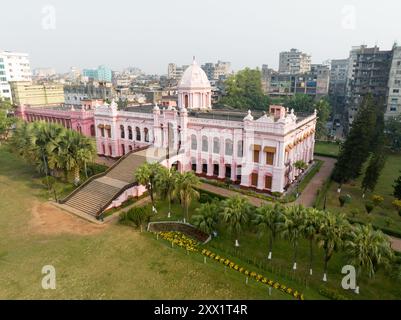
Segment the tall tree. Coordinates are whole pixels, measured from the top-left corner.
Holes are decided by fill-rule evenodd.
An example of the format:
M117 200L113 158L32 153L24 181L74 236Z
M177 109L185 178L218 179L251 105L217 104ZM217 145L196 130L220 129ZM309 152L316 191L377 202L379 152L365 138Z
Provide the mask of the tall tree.
M394 189L393 194L397 199L401 200L401 174L395 181L393 187Z
M234 75L230 76L225 82L225 96L220 101L221 104L230 106L231 107L239 109L255 109L264 110L268 109L270 98L264 94L262 90L261 77L261 73L259 69L252 69L246 68L243 70L239 71Z
M386 145L388 145L392 150L397 152L401 151L401 116L397 116L395 117L391 117L386 120L385 125L385 133Z
M235 237L235 245L239 247L239 237L245 225L249 222L250 218L250 206L248 201L244 198L238 195L226 199L222 203L222 209L221 213L222 221L227 224L229 233Z
M176 187L177 189L176 191L181 201L182 206L184 210L184 221L189 221L189 207L193 199L199 199L199 193L196 188L199 186L200 182L198 177L192 172L186 172L179 175L177 181Z
M301 206L294 206L290 207L287 207L285 211L284 218L284 223L283 228L282 235L291 242L294 250L293 257L293 270L297 270L297 258L299 241L302 235L302 230L303 222L305 214L305 209Z
M148 191L151 198L152 206L152 210L155 211L155 201L154 196L157 185L157 177L160 172L164 168L160 164L155 162L156 163L146 163L137 168L134 174L134 179L140 184L146 187L147 191Z
M74 177L74 184L80 184L80 172L82 168L86 168L87 163L93 160L96 151L93 141L79 133L72 130L64 130L62 135L54 138L47 146L49 162L49 167L63 169L68 172L72 172Z
M327 282L328 263L335 252L341 248L343 244L344 239L350 228L348 221L346 219L344 214L335 214L330 212L326 212L322 216L318 237L318 242L319 246L323 248L324 252L324 272L323 281Z
M349 240L346 241L345 247L347 255L348 255L350 264L358 268L358 275L365 271L369 277L373 277L380 266L388 267L393 259L394 257L390 242L387 236L380 231L375 231L371 225L355 225L349 234Z
M208 234L210 234L214 231L216 226L218 222L218 206L216 202L209 203L205 203L200 205L200 207L195 210L196 215L192 216L191 220L193 225L197 227L200 230Z
M348 137L341 147L339 157L334 169L332 177L338 183L344 183L356 178L361 174L362 166L370 154L371 148L376 132L376 127L377 115L380 108L371 94L367 94L364 98L359 108Z
M313 273L313 246L319 232L322 216L322 212L316 209L312 208L306 208L303 223L301 228L303 236L308 240L309 244L309 263L310 275L314 274Z
M176 194L176 184L178 179L179 173L173 168L169 169L164 167L158 171L156 178L156 185L157 189L160 193L161 197L167 198L168 204L168 216L170 219L171 213L171 203Z
M328 133L327 131L327 127L326 125L331 113L332 108L328 100L323 98L318 101L314 104L314 108L316 109L318 118L316 126L316 134L317 138L322 138L326 137Z
M367 190L374 191L376 185L381 172L385 164L386 160L386 154L384 144L385 144L384 127L384 110L378 110L377 113L376 123L372 140L371 144L371 148L372 152L370 158L367 169L366 169L362 183L362 189L365 194Z
M268 233L269 243L269 248L268 259L271 260L272 258L273 243L276 237L280 231L283 225L284 219L284 208L282 204L277 204L274 205L266 204L258 208L257 208L255 217L252 222L257 226L259 235L264 235L262 234Z

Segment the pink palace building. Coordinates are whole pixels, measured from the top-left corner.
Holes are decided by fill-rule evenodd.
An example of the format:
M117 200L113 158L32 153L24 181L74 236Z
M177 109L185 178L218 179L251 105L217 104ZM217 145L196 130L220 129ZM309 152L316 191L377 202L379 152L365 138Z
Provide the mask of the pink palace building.
M104 102L103 100L93 99L88 100L82 100L80 105L69 106L67 105L35 106L23 105L18 107L15 115L28 122L38 121L42 121L59 124L65 127L79 132L87 136L95 136L94 113L94 106Z
M302 160L307 164L313 161L316 122L317 118L316 112L306 116L298 116L282 106L272 106L265 112L242 112L211 108L211 86L204 72L194 60L184 73L178 88L178 106L160 107L156 105L129 107L119 111L116 103L97 105L94 109L94 124L98 155L118 158L131 151L151 145L153 150L167 150L168 158L163 164L170 167L175 166L180 172L192 170L200 176L218 179L228 179L244 188L249 188L264 192L284 192L297 176L298 172L294 167L295 161Z

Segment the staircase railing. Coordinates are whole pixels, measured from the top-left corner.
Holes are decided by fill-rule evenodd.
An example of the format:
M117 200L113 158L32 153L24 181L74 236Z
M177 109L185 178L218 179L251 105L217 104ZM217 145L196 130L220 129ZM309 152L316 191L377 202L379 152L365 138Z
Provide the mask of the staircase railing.
M138 185L137 181L126 185L114 194L112 198L103 206L99 207L99 208L94 215L97 219L100 218L102 212L106 210L109 205L118 197L124 192L129 189L133 187Z
M60 204L64 204L66 202L74 195L81 190L91 182L106 175L125 159L132 154L141 151L145 150L150 147L146 146L141 148L130 151L119 159L110 167L104 172L94 175L89 178L82 184L75 189L68 195L65 198L58 201Z

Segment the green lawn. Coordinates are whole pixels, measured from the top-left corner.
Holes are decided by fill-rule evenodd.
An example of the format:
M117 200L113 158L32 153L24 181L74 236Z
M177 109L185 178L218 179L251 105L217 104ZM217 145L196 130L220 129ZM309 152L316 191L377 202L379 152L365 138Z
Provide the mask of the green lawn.
M146 233L140 233L131 228L116 224L107 226L98 232L89 234L65 232L57 234L39 232L38 226L33 222L32 208L35 202L43 202L48 196L36 174L30 166L1 146L0 149L0 299L160 299L287 299L288 296L276 291L270 298L265 286L251 281L246 287L244 276L234 272L224 273L222 266L217 264L203 264L203 258L199 255L186 255L184 250L170 248L165 241L155 239L153 235ZM44 265L54 265L57 273L57 289L48 291L41 288L42 275L41 270Z
M398 213L391 204L394 199L392 186L395 179L400 175L401 165L401 154L390 154L387 159L385 167L384 167L374 192L365 194L365 200L362 197L361 183L363 175L356 180L342 186L342 194L348 194L352 197L351 202L345 205L342 209L339 202L337 190L338 186L335 182L331 183L327 195L326 209L336 212L345 212L353 219L366 222L370 222L379 227L396 230L401 233L401 218ZM383 203L369 214L366 213L364 204L366 200L370 200L373 195L381 195L384 199ZM323 201L317 206L322 208Z
M337 157L339 152L339 144L333 142L329 142L317 141L315 144L315 154L325 156L333 157Z
M187 255L184 250L177 248L172 249L166 241L156 239L151 233L140 233L132 228L114 224L109 225L95 233L41 233L33 221L32 208L36 201L44 202L48 195L36 174L30 166L0 146L0 299L116 299L120 298L135 299L287 299L292 298L274 289L270 298L266 286L251 280L246 287L244 276L234 271L228 270L225 274L223 266L210 260L205 265L200 254ZM305 243L301 244L298 262L300 267L294 278L291 271L291 260L292 252L288 243L283 240L278 241L274 249L273 266L266 266L266 238L257 238L254 232L249 231L240 238L241 246L238 252L234 252L232 239L225 232L225 228L219 227L219 237L208 244L208 248L229 258L241 265L294 288L304 293L306 299L324 299L317 291L322 286L321 277L322 262L320 250L316 256L316 264L315 275L310 279L306 274L307 248ZM388 277L381 271L374 280L363 280L360 284L361 296L349 295L354 298L396 299L401 297L401 286ZM345 262L342 255L337 254L330 263L328 286L344 294L340 288L340 271ZM51 264L57 269L57 290L47 291L41 288L42 266ZM182 211L178 204L173 204L173 219L181 218ZM158 205L160 217L166 217L167 205L164 201ZM194 202L190 210L192 214L199 203ZM304 279L308 279L307 286Z
M304 293L307 299L323 299L318 290L323 287L337 292L351 299L401 299L401 285L394 286L394 280L383 270L376 274L375 279L369 279L364 276L359 279L360 295L347 292L341 289L341 281L343 276L341 272L342 267L347 264L347 259L344 253L336 253L329 263L328 284L322 283L323 271L323 252L320 248L314 247L315 256L314 273L313 277L309 277L309 245L305 240L301 241L298 254L298 270L294 274L292 270L293 249L287 240L279 239L275 243L272 261L269 265L267 258L268 244L267 235L260 238L254 230L247 230L240 238L241 249L237 250L233 247L234 241L227 232L225 226L221 225L218 229L218 237L209 242L206 247L218 254L231 259L240 265L283 283ZM167 220L167 202L161 201L158 206L159 211L157 219ZM173 215L171 220L182 219L182 212L179 204L173 204ZM199 204L194 201L191 206L192 213Z

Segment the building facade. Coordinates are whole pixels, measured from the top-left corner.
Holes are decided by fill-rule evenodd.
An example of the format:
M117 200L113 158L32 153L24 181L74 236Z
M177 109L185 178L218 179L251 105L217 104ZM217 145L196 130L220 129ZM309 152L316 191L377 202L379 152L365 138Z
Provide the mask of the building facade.
M64 86L64 95L65 103L69 105L80 105L82 100L90 99L94 99L111 100L115 97L115 92L112 83L100 82L95 81L91 81L87 83L72 84Z
M10 86L12 94L12 99L14 104L18 106L21 105L39 106L46 105L55 105L64 103L64 94L63 85L61 84L50 83L34 84L30 82L22 81L16 82L10 82Z
M102 82L112 82L112 70L104 65L100 65L97 69L84 69L83 72L83 77L87 77L91 80Z
M388 87L388 94L386 110L385 117L392 117L401 115L401 46L394 46L393 51L392 59L389 76Z
M12 95L9 81L31 81L32 77L29 58L28 54L24 53L20 53L0 50L0 98L6 99L12 101Z
M206 63L200 67L203 69L207 76L210 81L217 80L219 80L227 78L230 72L231 63L229 62L224 62L219 60L217 63Z
M192 171L201 176L219 179L228 179L244 188L249 188L264 192L284 192L299 174L293 164L300 159L309 164L313 159L316 113L301 118L281 106L271 106L264 115L223 110L211 110L211 87L206 74L195 62L184 72L178 88L178 108L171 106L164 108L157 106L135 107L117 110L117 103L106 104L97 107L94 115L96 131L96 142L99 155L118 157L138 148L150 146L154 149L167 150L169 167L173 165L180 171Z
M311 56L296 49L292 49L286 52L281 52L279 58L279 73L297 74L308 73L311 69Z
M384 108L386 106L388 97L388 88L393 54L393 50L381 50L377 46L369 48L366 46L359 46L361 47L356 47L351 50L349 61L349 69L346 87L346 103L348 115L348 123L351 125L357 113L364 96L370 92L375 98L382 103Z
M63 105L55 106L46 106L34 107L22 105L18 107L15 115L28 122L41 121L58 124L63 126L68 129L74 130L86 136L93 137L95 136L94 116L94 110L89 107L81 106L67 106ZM85 101L86 106L88 104L92 105L91 101Z

